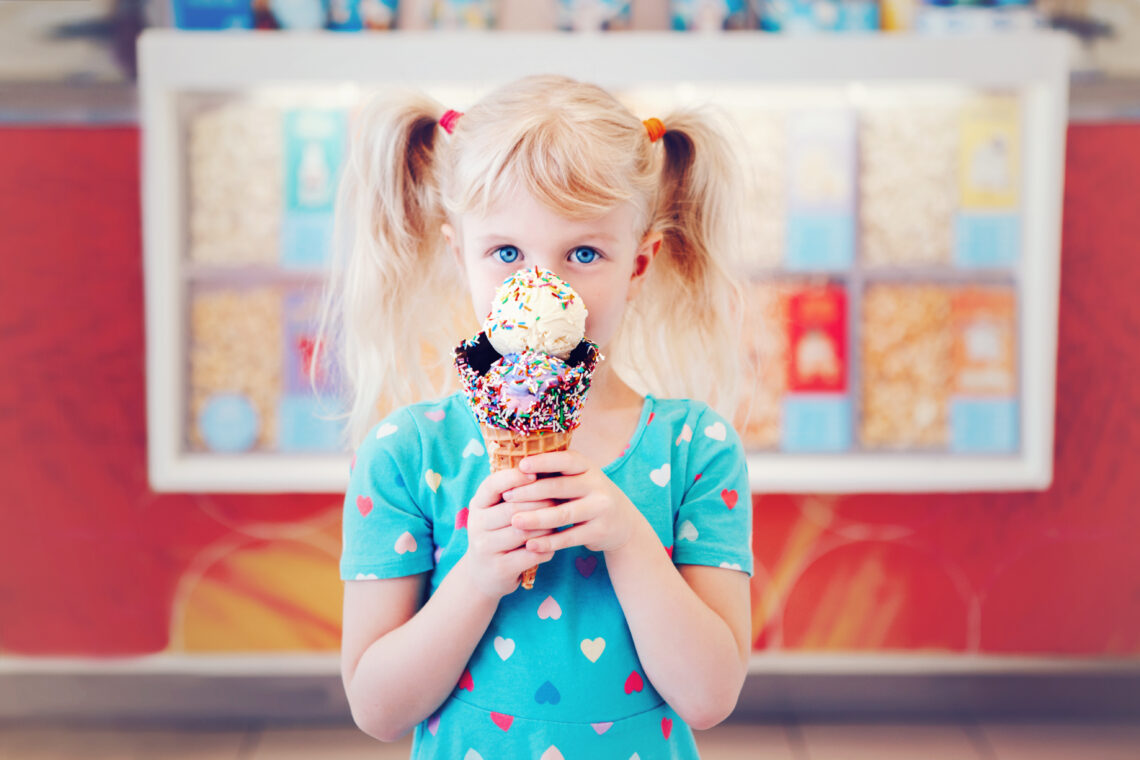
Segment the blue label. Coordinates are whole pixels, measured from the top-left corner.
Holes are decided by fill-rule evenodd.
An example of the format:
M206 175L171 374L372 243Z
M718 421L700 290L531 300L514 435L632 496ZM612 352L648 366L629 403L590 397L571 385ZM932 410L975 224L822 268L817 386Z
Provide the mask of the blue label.
M878 4L877 0L753 0L759 8L761 28L768 31L798 32L846 30L878 31L880 25Z
M358 31L363 29L363 23L360 13L360 6L361 0L324 0L327 17L327 25L330 30L351 31Z
M837 18L837 29L848 31L878 31L880 27L879 8L877 0L847 0L839 3Z
M786 267L797 271L846 270L853 266L855 249L855 221L853 216L846 214L808 214L799 213L788 216L786 251Z
M730 27L735 28L742 28L744 24L744 16L746 11L745 0L671 0L672 28L677 31L710 29Z
M1017 214L997 213L960 212L956 220L955 261L958 266L972 268L1007 268L1016 265L1020 257L1020 218Z
M816 452L840 452L850 450L852 442L851 404L848 397L822 394L797 394L786 397L783 402L782 447L784 451L805 453Z
M341 426L336 420L319 418L331 416L331 410L326 406L322 406L312 395L284 395L278 402L278 449L282 451L297 452L304 451L337 451L341 449L341 444L339 439Z
M1018 420L1018 401L1005 399L952 399L951 404L951 449L958 453L1015 453L1019 444Z
M327 262L331 241L335 196L344 157L347 131L347 116L343 111L302 109L286 112L284 121L285 205L281 230L281 264L286 267L311 268L323 266Z
M295 213L285 217L281 223L282 265L289 268L304 269L316 269L324 267L328 260L333 231L333 219L329 214L319 213Z
M329 29L341 31L359 31L365 29L390 29L395 26L397 11L397 0L323 0L327 14L327 25Z
M631 0L558 0L558 27L564 30L594 31L618 28L629 28L631 21Z
M196 30L247 29L252 27L252 0L174 0L173 5L174 26L179 29Z
M256 441L260 427L259 417L255 408L245 395L236 393L214 395L206 403L199 414L198 425L207 447L213 451L230 453L247 451L253 447Z

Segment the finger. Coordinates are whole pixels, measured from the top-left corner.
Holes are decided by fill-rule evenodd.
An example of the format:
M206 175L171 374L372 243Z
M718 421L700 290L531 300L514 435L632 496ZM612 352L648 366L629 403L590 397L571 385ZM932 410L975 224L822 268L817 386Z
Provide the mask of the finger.
M512 526L519 529L530 530L552 529L576 524L588 520L593 516L586 499L577 499L568 501L543 509L517 513L511 519Z
M512 525L512 517L517 513L547 508L554 506L559 502L552 500L542 500L534 502L520 502L500 503L477 512L468 518L468 526L475 524L479 530L488 531L496 530Z
M528 551L539 553L553 552L573 546L584 545L590 540L587 525L580 525L560 532L553 532L546 536L537 537L528 540L525 547Z
M501 494L505 491L536 480L536 475L529 473L523 473L516 468L491 473L478 487L469 504L470 509L483 509L494 505L502 501Z
M581 475L568 476L563 475L555 477L543 478L527 484L521 484L502 493L503 500L510 503L521 502L534 502L546 500L558 500L575 499L584 495L586 486L585 481Z
M511 527L507 527L502 529L488 533L483 540L483 549L489 553L507 553L524 547L529 540L543 537L551 532L546 530L523 530Z
M554 557L554 551L544 552L533 552L524 547L519 548L506 554L506 560L511 568L520 574L526 570L539 564L547 562Z
M566 475L577 475L585 472L593 466L592 462L579 452L570 450L544 453L525 457L518 465L521 472L528 473L560 473Z
M494 531L512 525L512 518L516 511L514 504L499 503L468 516L468 522L469 528L474 523L481 531Z
M560 504L562 500L552 499L543 499L534 501L515 501L505 502L505 505L512 515L520 513L545 509Z

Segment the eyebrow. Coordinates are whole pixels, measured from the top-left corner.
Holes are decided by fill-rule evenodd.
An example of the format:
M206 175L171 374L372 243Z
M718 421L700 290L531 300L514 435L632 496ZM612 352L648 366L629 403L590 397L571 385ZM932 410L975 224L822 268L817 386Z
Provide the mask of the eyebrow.
M505 234L492 233L475 239L476 246L480 247L495 242L509 241L513 239L511 235ZM585 242L614 243L615 239L610 235L602 233L588 233L575 239Z

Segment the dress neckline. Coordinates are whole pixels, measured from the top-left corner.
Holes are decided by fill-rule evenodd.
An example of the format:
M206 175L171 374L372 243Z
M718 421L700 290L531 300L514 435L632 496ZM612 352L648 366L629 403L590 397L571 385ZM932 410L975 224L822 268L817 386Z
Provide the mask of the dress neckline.
M640 417L635 430L622 454L601 468L604 473L609 474L618 469L628 459L642 439L648 424L648 419L652 412L652 407L655 400L651 394L647 394L644 398Z

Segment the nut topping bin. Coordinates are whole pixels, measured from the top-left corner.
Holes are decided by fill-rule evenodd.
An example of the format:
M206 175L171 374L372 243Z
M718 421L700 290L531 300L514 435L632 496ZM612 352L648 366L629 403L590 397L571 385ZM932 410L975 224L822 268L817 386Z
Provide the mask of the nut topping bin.
M342 492L352 455L340 434L344 389L316 351L315 333L335 242L335 205L357 109L376 93L412 87L461 112L496 85L532 72L560 73L606 86L641 118L666 118L676 108L709 106L724 118L746 177L744 232L748 245L738 274L745 298L740 403L730 413L745 445L753 490L788 493L1042 489L1051 483L1063 158L1069 90L1065 36L1050 32L934 37L903 35L644 34L632 31L621 35L424 33L263 35L150 29L140 37L140 106L143 139L149 474L155 490ZM440 315L441 326L470 316Z

